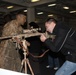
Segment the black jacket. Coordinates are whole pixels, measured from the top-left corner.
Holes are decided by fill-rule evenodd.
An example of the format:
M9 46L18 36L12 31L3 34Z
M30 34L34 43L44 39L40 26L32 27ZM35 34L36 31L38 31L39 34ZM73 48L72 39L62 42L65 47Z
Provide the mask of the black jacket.
M66 56L66 60L73 61L71 62L76 62L76 42L73 38L73 36L72 38L73 30L65 25L62 25L62 23L58 23L55 27L53 31L53 34L57 35L56 36L54 40L53 39L53 43L52 40L50 38L46 39L45 42L46 46L51 50L54 52L59 52L60 51Z

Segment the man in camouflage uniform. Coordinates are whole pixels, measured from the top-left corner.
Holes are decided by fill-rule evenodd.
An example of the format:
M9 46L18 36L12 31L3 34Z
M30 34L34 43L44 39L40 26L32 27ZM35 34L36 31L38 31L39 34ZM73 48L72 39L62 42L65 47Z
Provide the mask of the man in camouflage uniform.
M0 44L0 68L8 69L11 70L15 71L19 71L21 66L21 62L19 53L16 49L16 43L13 42L12 39L5 39L7 40L2 40ZM9 22L5 24L4 29L3 27L2 37L7 36L11 36L16 35L22 33L22 29L23 30L21 26L22 24L23 26L26 21L26 16L22 14L18 14L17 16L16 14L16 19Z

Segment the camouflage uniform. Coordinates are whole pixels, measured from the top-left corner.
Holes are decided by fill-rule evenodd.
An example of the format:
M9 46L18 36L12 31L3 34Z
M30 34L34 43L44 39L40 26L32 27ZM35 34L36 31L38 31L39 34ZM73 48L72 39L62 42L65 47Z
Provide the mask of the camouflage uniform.
M8 40L2 40L0 44L0 68L3 68L15 71L19 71L20 69L21 63L20 56L18 50L16 50L16 43L15 43L10 39L6 39ZM22 33L22 27L18 24L16 20L13 20L5 24L2 34L2 36L7 36L14 35Z

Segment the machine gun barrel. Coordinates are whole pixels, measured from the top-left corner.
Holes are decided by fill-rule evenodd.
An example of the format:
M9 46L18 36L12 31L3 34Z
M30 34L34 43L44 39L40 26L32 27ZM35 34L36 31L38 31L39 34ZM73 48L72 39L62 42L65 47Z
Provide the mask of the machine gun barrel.
M11 39L12 37L16 37L23 38L21 37L27 38L37 36L39 36L43 33L29 33L25 34L21 34L12 36L6 36L0 37L0 40L7 39Z

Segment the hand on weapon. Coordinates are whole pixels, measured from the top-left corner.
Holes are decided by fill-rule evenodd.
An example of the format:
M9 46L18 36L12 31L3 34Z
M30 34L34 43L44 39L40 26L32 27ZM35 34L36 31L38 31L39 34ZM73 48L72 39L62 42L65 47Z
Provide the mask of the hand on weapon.
M40 37L40 40L43 42L47 39L45 35L43 33Z
M15 40L20 46L23 50L24 51L26 51L28 56L29 52L27 46L30 46L30 43L28 41L19 39L18 37L14 37Z

